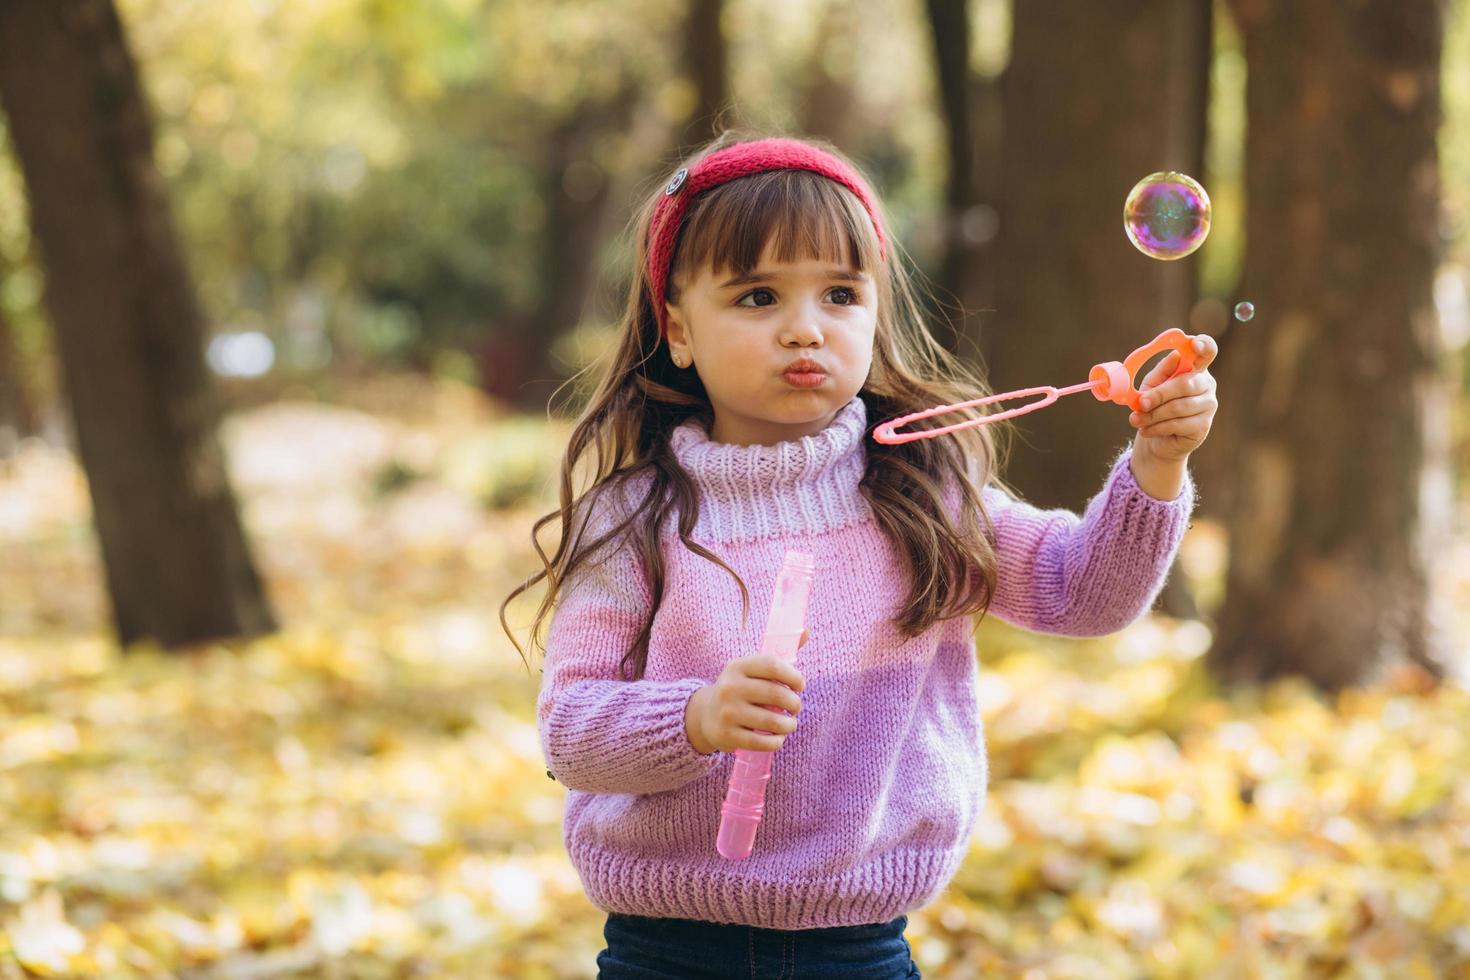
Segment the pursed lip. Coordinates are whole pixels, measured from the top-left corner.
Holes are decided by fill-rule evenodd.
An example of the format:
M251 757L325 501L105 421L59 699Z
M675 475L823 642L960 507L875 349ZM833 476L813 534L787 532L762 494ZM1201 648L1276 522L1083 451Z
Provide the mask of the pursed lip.
M802 358L793 362L783 371L783 375L798 374L828 374L826 370L820 363L808 358Z

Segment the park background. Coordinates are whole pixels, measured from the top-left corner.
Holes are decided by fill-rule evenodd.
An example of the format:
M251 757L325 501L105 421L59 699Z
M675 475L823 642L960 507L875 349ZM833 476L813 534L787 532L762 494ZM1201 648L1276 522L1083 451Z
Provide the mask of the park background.
M977 633L993 784L965 866L943 897L912 916L908 936L926 977L1470 977L1470 499L1463 488L1470 463L1470 3L1151 0L1106 5L1077 0L625 0L227 0L5 0L0 14L0 977L591 977L603 916L585 900L559 838L564 789L546 777L533 716L538 674L500 629L499 603L536 565L530 524L555 504L555 467L584 388L571 380L606 348L629 274L628 214L687 150L723 126L827 138L866 169L927 284L936 333L998 390L1077 381L1172 325L1217 337L1220 412L1208 444L1191 460L1201 502L1158 608L1120 633L1091 639L1032 635L987 618ZM1007 477L1037 505L1081 510L1131 432L1116 408L1072 397L1018 424ZM1209 240L1177 263L1145 258L1123 236L1122 200L1136 179L1171 168L1200 178L1215 204ZM511 607L522 646L532 606Z

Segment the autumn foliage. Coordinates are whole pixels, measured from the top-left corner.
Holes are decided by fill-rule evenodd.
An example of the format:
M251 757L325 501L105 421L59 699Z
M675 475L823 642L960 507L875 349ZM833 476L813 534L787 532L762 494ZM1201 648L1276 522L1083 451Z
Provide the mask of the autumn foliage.
M563 787L546 778L532 712L538 680L500 634L495 609L513 579L532 567L527 536L562 429L542 421L498 415L466 388L386 381L327 402L281 401L234 415L225 433L250 528L286 629L271 638L173 653L112 645L82 477L67 454L30 444L0 472L0 977L593 977L604 917L584 897L559 836ZM1470 977L1470 693L1453 683L1432 687L1410 673L1330 698L1289 680L1264 689L1218 690L1199 669L1210 636L1204 624L1151 617L1114 636L1085 642L1036 637L988 620L978 634L993 783L967 862L944 897L912 915L908 936L926 978ZM1216 529L1200 520L1185 542L1185 569L1208 597L1226 556ZM1444 583L1460 609L1470 605L1470 581Z

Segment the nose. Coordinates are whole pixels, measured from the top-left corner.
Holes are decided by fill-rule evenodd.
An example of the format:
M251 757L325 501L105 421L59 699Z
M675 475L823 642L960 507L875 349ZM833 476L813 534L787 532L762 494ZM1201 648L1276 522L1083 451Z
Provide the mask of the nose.
M781 341L784 346L821 346L824 342L824 335L821 323L820 303L804 302L792 305L791 314L783 325Z

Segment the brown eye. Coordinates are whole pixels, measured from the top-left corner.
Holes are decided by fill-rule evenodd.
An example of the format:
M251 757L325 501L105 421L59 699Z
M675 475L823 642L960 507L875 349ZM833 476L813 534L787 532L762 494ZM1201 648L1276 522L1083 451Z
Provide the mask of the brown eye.
M746 304L743 300L759 295L771 296L774 302L773 295L769 289L763 288L759 288L748 293L743 296L737 301L736 305L748 306L752 304ZM758 303L754 306L766 306L771 305L770 303Z
M861 302L860 298L855 290L849 287L839 286L832 290L833 294L842 293L847 294L847 299L839 305L856 305Z

